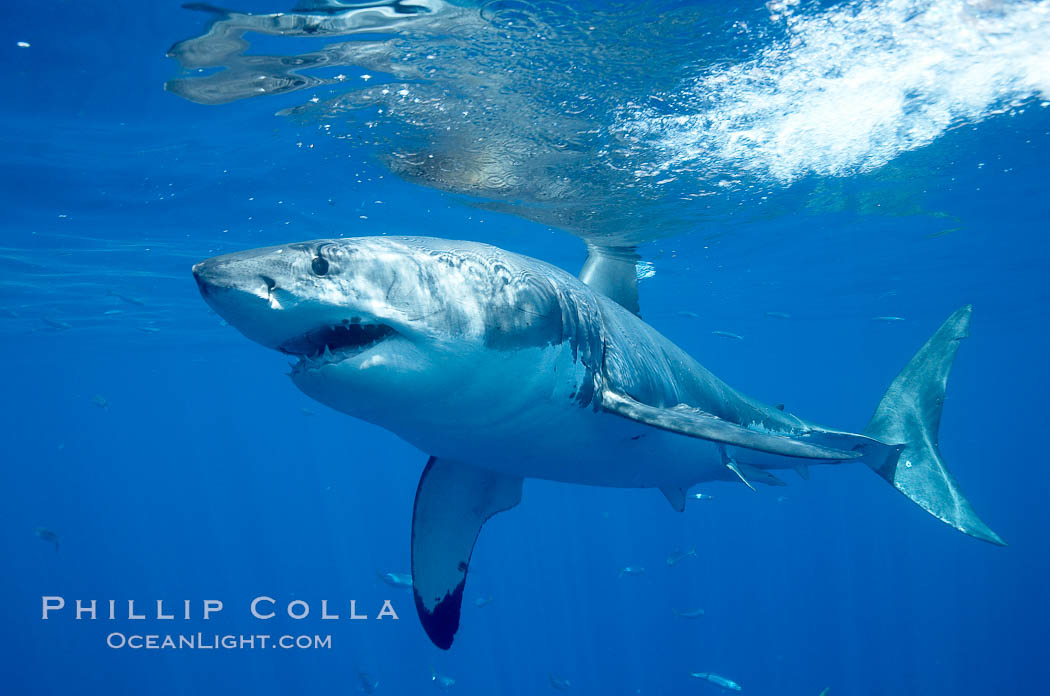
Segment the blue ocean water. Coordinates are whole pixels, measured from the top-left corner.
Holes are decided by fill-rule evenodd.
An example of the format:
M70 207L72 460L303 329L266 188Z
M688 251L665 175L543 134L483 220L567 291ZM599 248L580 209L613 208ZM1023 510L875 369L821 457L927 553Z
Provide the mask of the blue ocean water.
M211 8L120 2L9 4L0 48L8 79L1 125L0 351L3 355L2 652L4 693L355 693L419 694L439 687L433 673L456 679L449 691L466 694L532 694L553 691L552 674L582 694L718 693L689 672L717 672L757 695L1041 693L1046 652L1050 480L1041 466L1048 368L1047 158L1050 153L1050 6L1045 2L672 3L401 3L360 34L347 8L307 8L311 31ZM1001 549L958 534L916 507L861 465L813 468L811 480L757 491L725 482L698 486L711 497L676 514L657 491L599 489L527 480L522 505L487 524L475 548L459 636L449 653L433 648L416 620L411 591L385 585L376 574L407 571L412 499L427 456L388 433L312 403L288 382L283 358L240 337L202 303L188 268L215 254L309 238L417 233L486 242L576 271L585 257L583 242L637 246L646 265L640 285L643 317L732 386L836 428L861 429L895 373L952 310L972 302L975 320L952 374L940 432L940 449L975 509L1010 545ZM154 650L108 647L107 635L196 634L331 635L330 648ZM400 619L350 621L349 600L372 618L389 598ZM275 598L278 618L255 620L248 606L259 595ZM251 0L233 8L258 15L292 10L273 0ZM74 600L98 600L99 619L74 619ZM310 603L311 615L297 622L279 613L297 599ZM190 599L192 619L156 619L156 600L178 616ZM44 596L62 596L68 606L42 620ZM204 621L203 601L221 600L224 610ZM668 555L695 547L697 555L670 567ZM343 619L320 620L322 599ZM118 619L103 619L109 599L118 600ZM149 618L128 620L128 599ZM189 53L177 42L205 36Z

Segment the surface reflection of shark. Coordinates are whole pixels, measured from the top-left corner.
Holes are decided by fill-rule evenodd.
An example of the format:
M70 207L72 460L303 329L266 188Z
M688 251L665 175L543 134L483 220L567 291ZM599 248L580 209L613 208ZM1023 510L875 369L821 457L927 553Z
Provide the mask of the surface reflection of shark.
M675 212L698 191L695 182L666 177L650 180L638 173L653 166L648 160L639 163L635 139L615 136L609 129L625 103L648 103L660 83L653 75L671 75L683 65L695 65L697 52L688 37L713 36L707 23L725 21L706 9L651 5L648 21L640 21L636 6L614 11L585 3L495 3L459 5L437 0L407 0L349 6L332 2L302 2L290 13L246 14L198 3L188 6L212 15L204 34L175 43L167 52L185 71L165 84L167 91L199 104L218 105L249 98L311 90L311 98L278 113L305 125L323 125L326 134L367 141L376 159L405 180L466 197L471 206L511 213L619 247L680 231L672 219L694 228L701 211ZM293 38L318 40L314 49L286 55L250 53L250 34ZM653 223L655 208L669 211L659 225Z
M375 43L349 42L327 46L318 51L292 56L246 55L249 44L243 36L250 32L274 36L322 38L394 31L406 24L440 27L432 15L440 9L442 19L459 16L462 11L439 0L410 0L406 2L378 2L349 8L333 2L300 3L296 11L286 13L260 14L241 13L202 3L190 3L185 7L210 13L214 17L203 35L174 44L167 55L177 60L185 71L198 71L222 68L219 72L169 80L164 89L197 103L217 105L252 97L280 94L337 82L302 74L306 70L329 66L353 65L407 78L420 77L414 69L396 66L390 41Z
M597 486L659 489L675 510L684 511L687 488L700 481L779 482L760 475L817 464L863 463L928 512L964 533L1000 545L1001 539L977 517L947 470L937 448L937 434L947 377L970 320L969 306L953 313L892 382L868 425L858 433L825 428L733 390L638 317L635 264L625 259L589 257L582 281L553 266L482 244L410 237L379 237L314 241L230 254L202 262L192 269L204 299L233 326L258 343L297 358L290 377L304 393L337 410L387 428L430 455L416 493L411 542L411 577L417 610L428 636L441 648L449 648L459 626L462 597L474 543L485 520L520 503L523 479L529 477Z
M900 154L930 145L948 131L1050 98L1049 16L1043 3L960 3L956 0L933 0L918 5L892 0L870 0L859 13L852 3L769 3L744 24L734 3L678 3L665 0L612 4L595 1L454 3L441 0L391 0L359 4L306 0L287 13L249 14L196 3L187 6L211 15L203 34L174 44L168 53L185 71L165 84L169 92L198 103L211 105L310 89L310 97L280 113L335 137L349 138L406 180L462 196L471 205L513 214L619 247L706 228L705 223L760 221L798 213L798 193L810 196L810 209L890 214L886 198L917 203L915 179L940 165L910 160L898 185L878 193L878 205L845 203L828 178L846 179L885 167ZM289 38L287 55L251 52L250 34ZM813 175L823 179L812 191L791 186Z

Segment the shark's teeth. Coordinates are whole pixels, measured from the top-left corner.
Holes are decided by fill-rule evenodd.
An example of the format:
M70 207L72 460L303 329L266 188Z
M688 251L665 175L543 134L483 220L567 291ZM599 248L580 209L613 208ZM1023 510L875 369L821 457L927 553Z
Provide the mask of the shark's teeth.
M330 345L325 344L323 349L311 354L301 355L298 362L289 364L292 368L289 377L311 370L316 370L332 364L337 364L347 359L368 351L388 338L390 334L384 334L368 343L347 348L337 348L333 351Z
M334 359L332 355L345 357L346 352L361 352L396 333L391 327L381 324L363 324L350 321L321 327L289 340L278 347L281 352L315 360L327 361Z

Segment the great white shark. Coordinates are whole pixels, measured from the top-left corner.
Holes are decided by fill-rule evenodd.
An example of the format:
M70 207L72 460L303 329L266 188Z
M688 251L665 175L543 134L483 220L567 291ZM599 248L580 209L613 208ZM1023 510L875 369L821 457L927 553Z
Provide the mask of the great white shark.
M858 462L867 466L932 515L966 534L1002 546L1002 540L976 515L940 457L937 436L947 378L961 340L967 336L972 308L957 309L939 328L892 382L867 426L860 433L831 429L745 396L723 382L639 317L634 255L592 250L578 278L550 264L484 244L419 237L371 237L310 241L216 256L192 267L202 296L219 315L253 341L297 358L290 377L305 394L341 412L384 427L430 455L416 492L411 539L411 571L416 608L426 633L439 648L448 649L458 628L464 587L474 544L485 520L520 503L524 477L596 486L660 489L676 510L683 511L688 487L716 479L779 484L773 470L795 469L806 478L809 465Z

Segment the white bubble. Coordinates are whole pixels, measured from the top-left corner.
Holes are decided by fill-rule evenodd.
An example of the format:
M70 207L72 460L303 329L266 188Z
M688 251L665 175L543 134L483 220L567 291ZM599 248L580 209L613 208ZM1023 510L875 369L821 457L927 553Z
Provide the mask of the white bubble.
M620 129L656 145L663 158L646 176L686 167L704 168L715 173L734 169L787 183L807 175L846 176L878 168L903 153L928 145L950 129L1003 113L1034 99L1050 99L1050 0L1019 3L961 3L956 0L886 0L872 3L849 2L815 14L801 14L787 2L770 2L770 10L782 16L791 12L785 39L769 46L748 62L720 67L692 79L675 99L681 113L660 115L640 109L624 114Z

